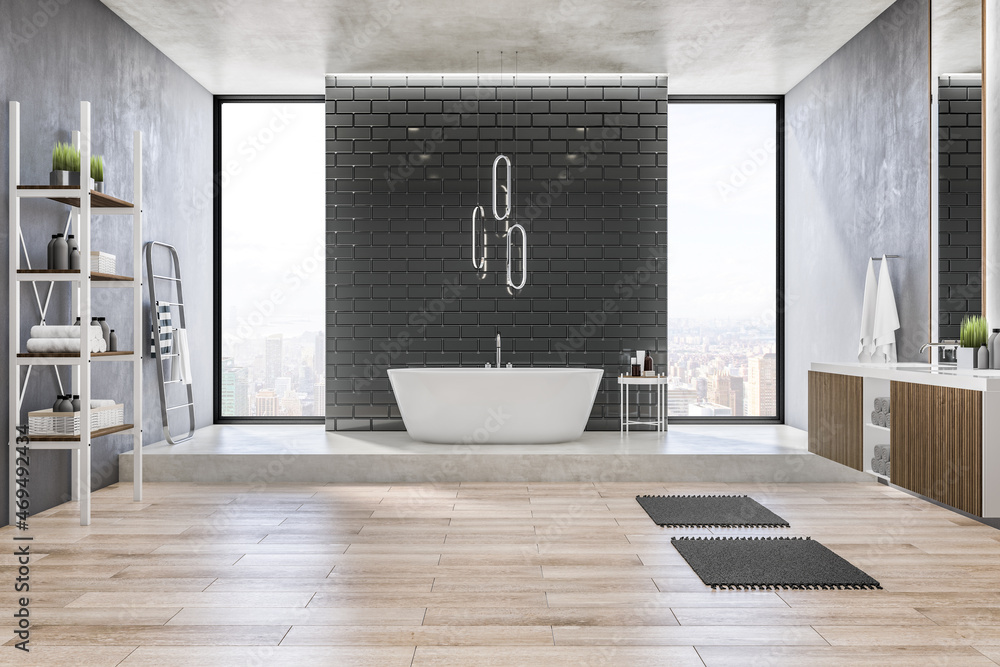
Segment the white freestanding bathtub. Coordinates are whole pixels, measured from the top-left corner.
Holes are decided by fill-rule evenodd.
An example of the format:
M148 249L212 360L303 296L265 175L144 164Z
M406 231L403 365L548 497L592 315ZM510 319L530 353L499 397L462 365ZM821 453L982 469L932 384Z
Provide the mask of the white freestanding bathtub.
M571 441L581 436L589 418L604 371L600 369L574 368L402 368L387 370L405 427L413 439L429 443L460 444L464 443L487 444L506 443L544 444Z

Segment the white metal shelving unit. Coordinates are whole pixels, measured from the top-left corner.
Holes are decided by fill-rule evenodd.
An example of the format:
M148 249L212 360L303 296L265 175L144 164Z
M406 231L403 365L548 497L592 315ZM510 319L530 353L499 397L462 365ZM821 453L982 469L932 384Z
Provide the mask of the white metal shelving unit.
M80 130L73 135L81 157L81 186L22 185L20 170L20 104L11 100L10 110L9 283L9 363L10 371L9 404L9 524L17 522L16 427L22 423L24 391L35 366L70 367L74 394L79 394L81 402L81 432L79 436L31 436L31 450L50 449L71 451L72 460L71 491L73 500L79 500L81 525L89 525L91 518L91 445L95 438L115 434L132 434L134 450L134 501L140 501L142 494L142 267L142 134L136 130L133 136L133 195L131 203L89 189L89 170L91 151L90 102L80 102ZM51 287L65 283L70 287L72 299L68 323L78 316L81 322L81 353L31 354L22 352L20 291L23 283L49 283ZM69 229L78 238L82 271L54 271L32 269L25 241L22 235L21 203L33 199L48 199L70 206ZM94 362L131 362L133 371L132 423L91 432L90 425L90 401L93 397L91 367ZM125 352L90 353L87 336L91 315L91 289L131 289L133 326L132 350ZM131 218L132 276L110 275L90 272L91 233L93 217L114 216ZM44 321L49 301L43 305L35 290L40 320Z

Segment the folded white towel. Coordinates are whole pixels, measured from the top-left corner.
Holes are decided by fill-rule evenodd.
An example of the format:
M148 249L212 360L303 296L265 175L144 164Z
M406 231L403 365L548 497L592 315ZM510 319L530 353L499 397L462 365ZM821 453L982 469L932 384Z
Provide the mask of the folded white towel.
M873 332L873 338L875 349L872 360L893 363L897 360L895 333L900 327L895 300L890 278L888 258L883 255L879 278Z
M192 378L189 347L186 329L179 328L174 331L174 336L177 343L176 350L178 357L174 358L175 365L179 367L179 379L186 384L192 384Z
M877 285L873 259L869 259L865 282L861 319L860 337L858 353L858 359L862 362L870 362L875 349L874 342L874 328L877 292Z
M80 351L80 343L79 339L71 338L31 338L26 343L26 348L28 353L76 353ZM89 352L94 353L106 351L106 343L103 338L98 339L91 339L89 342Z
M67 339L72 338L77 340L80 336L80 327L76 325L65 326L63 325L41 325L37 326L32 326L30 332L30 337L38 339L46 338ZM97 325L91 325L88 329L89 338L94 339L103 337L103 333L101 327Z

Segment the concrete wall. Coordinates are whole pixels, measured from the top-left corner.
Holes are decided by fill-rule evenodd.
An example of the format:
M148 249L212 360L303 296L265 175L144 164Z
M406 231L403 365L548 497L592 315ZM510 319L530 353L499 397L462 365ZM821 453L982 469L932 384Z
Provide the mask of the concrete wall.
M929 0L899 0L786 95L786 243L785 252L786 318L786 423L804 429L807 421L807 371L811 361L856 361L866 264L870 255L897 254L902 258L889 261L902 329L896 333L899 360L917 360L919 346L929 340L929 181L930 155Z
M46 3L28 0L8 0L0 4L0 23L6 30L0 42L0 117L5 140L0 163L0 198L3 204L1 287L6 305L8 290L8 226L9 168L7 144L10 99L21 102L22 183L47 184L53 143L68 140L79 125L79 101L90 101L94 152L105 156L106 192L129 200L132 190L132 132L139 129L144 135L144 240L160 240L178 247L185 283L199 425L212 423L212 289L212 230L210 187L212 176L212 95L97 0L55 0ZM69 453L40 450L31 456L31 512L40 511L66 500L69 489ZM44 264L46 240L65 225L68 207L50 202L23 202L22 218L33 266ZM92 484L97 489L118 481L118 453L132 449L132 436L97 439L93 446ZM123 364L95 364L93 396L126 400L126 419L131 418L131 371ZM93 247L117 254L120 266L131 267L130 228L122 219L100 218L94 228ZM131 340L131 310L126 293L120 290L94 290L94 312L104 315L125 340ZM144 361L143 440L147 444L162 439L154 361ZM51 368L37 368L23 406L28 409L51 407L57 387ZM68 323L68 286L56 288L48 323ZM0 385L0 429L7 440L9 368ZM30 287L22 288L23 338L36 314ZM0 502L6 520L8 472L6 456L1 457ZM0 341L5 367L8 350L8 326L0 327Z
M666 365L666 213L667 85L666 76L569 75L520 77L515 89L510 78L485 77L477 89L475 76L449 75L413 77L327 77L327 294L327 426L332 430L403 428L385 370L390 366L479 366L495 361L495 335L503 336L503 361L519 366L603 366L606 374L587 428L619 429L619 395L615 377L625 369L622 350L650 350L658 369ZM515 219L528 231L528 276L526 288L511 294L506 287L504 224L492 219L490 166L500 150L514 163ZM487 270L479 273L472 266L469 219L477 202L486 208Z

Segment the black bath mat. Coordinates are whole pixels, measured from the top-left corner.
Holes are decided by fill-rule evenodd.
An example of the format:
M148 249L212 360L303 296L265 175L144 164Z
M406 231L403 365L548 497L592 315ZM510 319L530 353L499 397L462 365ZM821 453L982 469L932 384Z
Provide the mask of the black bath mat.
M672 538L672 544L707 586L725 589L881 589L880 583L821 544L808 538L681 538Z
M748 496L637 496L636 499L654 522L661 526L695 527L716 526L766 527L789 527L788 522Z

